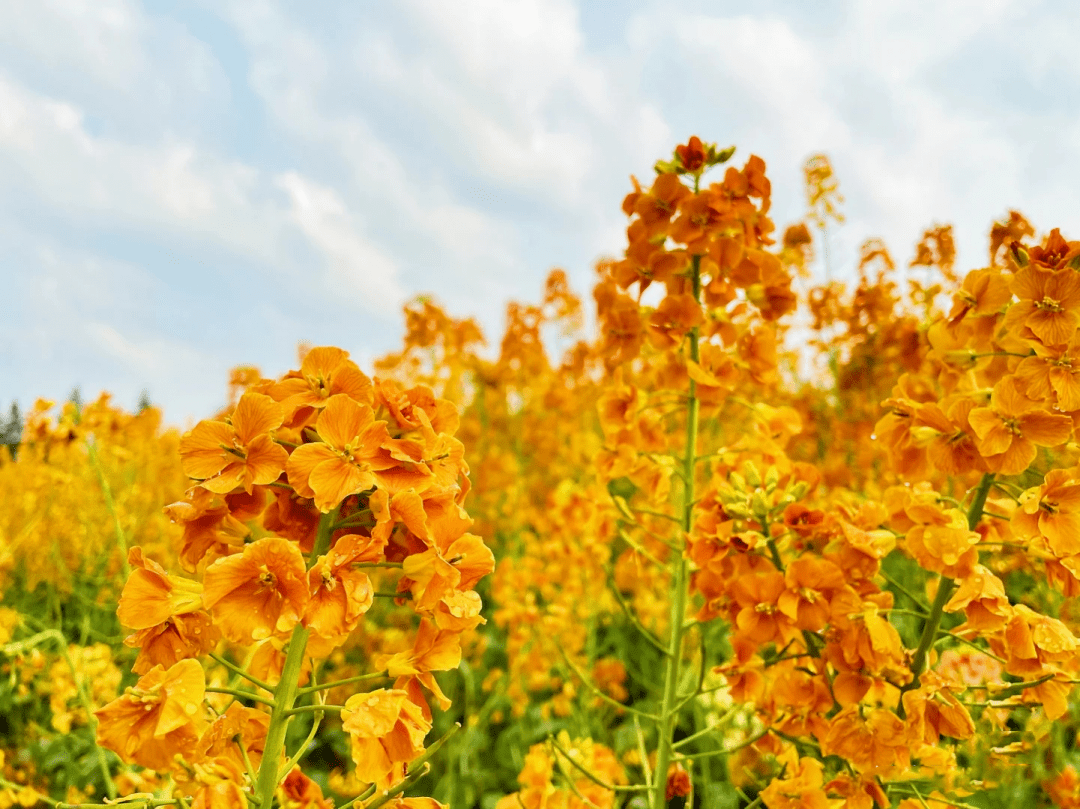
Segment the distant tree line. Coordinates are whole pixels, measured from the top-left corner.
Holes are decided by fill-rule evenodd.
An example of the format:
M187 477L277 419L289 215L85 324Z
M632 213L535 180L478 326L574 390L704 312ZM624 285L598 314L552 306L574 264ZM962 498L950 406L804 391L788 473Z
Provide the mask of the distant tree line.
M7 417L0 421L0 445L6 445L13 458L16 453L21 440L23 428L23 418L21 410L17 402L12 402Z
M0 446L6 446L12 457L16 456L20 445L24 426L24 417L21 409L17 401L12 401L6 417L0 417ZM76 423L82 408L82 399L80 389L75 386L67 400L76 405ZM153 405L147 390L143 390L140 394L136 407L136 412L140 413Z

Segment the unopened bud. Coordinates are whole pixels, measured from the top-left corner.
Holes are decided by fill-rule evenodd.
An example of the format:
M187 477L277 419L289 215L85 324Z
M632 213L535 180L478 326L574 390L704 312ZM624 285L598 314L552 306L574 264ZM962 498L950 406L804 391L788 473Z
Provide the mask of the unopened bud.
M765 494L762 490L755 491L751 499L751 508L753 513L762 520L769 512L769 505Z
M975 352L968 349L958 349L945 352L944 357L944 361L948 364L962 369L966 369L974 367L977 361Z
M742 472L746 480L749 485L756 488L761 486L762 480L761 476L756 466L750 461L746 461L742 466Z
M940 432L933 428L928 426L920 426L911 429L910 433L916 446L924 446L940 436Z
M752 515L748 506L746 503L735 503L731 505L725 505L724 510L730 517L741 519L750 519Z
M746 493L740 493L729 487L724 487L717 490L717 497L725 507L738 503L746 503Z

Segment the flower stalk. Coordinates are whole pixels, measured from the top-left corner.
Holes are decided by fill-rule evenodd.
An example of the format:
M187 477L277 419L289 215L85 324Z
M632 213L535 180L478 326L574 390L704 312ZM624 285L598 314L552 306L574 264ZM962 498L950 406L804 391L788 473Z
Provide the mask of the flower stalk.
M279 760L282 755L287 728L299 690L299 681L310 630L299 622L292 632L280 679L274 691L274 703L256 784L256 809L271 809L279 779ZM318 526L315 545L310 557L312 563L328 551L338 509L334 509L329 513L322 514Z
M677 690L682 674L682 646L686 627L684 622L688 596L688 563L682 547L691 528L695 496L694 479L698 436L700 404L695 380L691 378L686 403L686 439L682 467L682 494L680 506L680 526L682 539L670 562L670 591L671 601L670 624L665 670L664 685L658 728L658 747L651 801L652 809L663 809L667 804L667 771L673 755L673 737L682 703L677 701ZM699 302L701 293L700 256L693 256L691 266L692 295ZM694 326L688 333L689 360L699 362L698 328Z
M956 585L954 579L941 575L936 596L927 617L919 644L913 655L910 668L913 675L912 680L901 688L901 697L908 691L919 688L922 673L925 668L929 651L937 637L945 606L951 597ZM994 473L985 473L975 490L967 516L968 529L973 531L978 524L983 514L983 509L994 479ZM898 706L898 714L904 719L905 712L902 699Z

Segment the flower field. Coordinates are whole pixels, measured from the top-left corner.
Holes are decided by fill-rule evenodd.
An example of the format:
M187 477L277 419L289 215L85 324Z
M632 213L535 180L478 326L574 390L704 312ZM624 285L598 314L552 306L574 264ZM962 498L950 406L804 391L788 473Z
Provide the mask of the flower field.
M243 366L228 381L228 406L181 435L152 406L127 414L109 401L37 403L0 457L0 578L0 807L125 804L186 809L550 809L1080 807L1080 609L1080 245L1013 212L989 231L985 266L957 268L950 227L933 225L904 266L877 240L866 241L854 281L820 281L809 270L842 204L827 158L806 163L807 217L779 233L770 216L770 184L762 158L742 159L692 137L624 197L627 242L620 258L598 263L594 289L582 299L555 270L535 303L512 303L498 343L423 297L406 307L403 348L362 370L341 347L301 347L296 369L274 379Z

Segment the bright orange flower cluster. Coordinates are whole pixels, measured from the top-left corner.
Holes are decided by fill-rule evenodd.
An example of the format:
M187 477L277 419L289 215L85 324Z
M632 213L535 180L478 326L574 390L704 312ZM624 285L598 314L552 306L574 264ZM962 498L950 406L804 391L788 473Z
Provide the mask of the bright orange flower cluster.
M546 593L542 583L565 557L552 542L562 530L537 514L530 517L524 550L502 562L497 599L511 629L511 668L528 658L539 697L557 705L567 693L554 671L599 705L625 704L606 720L627 730L632 719L641 743L657 747L642 768L653 806L664 806L655 769L681 760L674 728L696 740L677 710L695 697L676 675L675 686L642 682L612 698L579 650L591 643L588 626L611 626L625 612L642 644L667 654L667 670L704 666L710 650L691 655L683 642L720 619L730 627L731 656L716 668L733 702L751 705L759 729L751 759L777 779L758 793L765 806L883 806L907 794L912 779L932 790L965 790L957 753L989 749L1009 716L1062 718L1080 663L1070 622L1021 602L1003 577L1012 569L1030 570L1071 597L1080 591L1073 499L1080 480L1074 459L1058 471L1046 468L1058 458L1071 458L1076 411L1069 368L1080 316L1080 243L1068 243L1055 231L1037 247L1021 243L1030 231L1020 219L995 230L992 267L972 272L959 284L950 229L929 229L911 264L924 274L911 280L906 299L888 276L896 266L880 242L865 246L858 287L849 300L836 284L818 291L810 306L825 349L842 323L834 360L844 401L822 405L820 392L778 390L786 332L776 321L795 307L792 279L806 260L807 228L790 228L779 250L770 251L769 184L757 157L707 187L700 178L715 151L695 140L679 148L648 189L636 183L623 208L631 218L625 258L602 265L595 293L599 339L566 355L603 381L563 383L559 395L596 406L603 442L590 471L554 479L560 492L607 490L609 502L575 514L583 549L591 543L614 600L594 596L591 622L543 623L545 599L517 604L511 593ZM933 667L943 639L989 670L979 676L954 663ZM925 595L892 583L898 559L928 580ZM932 271L959 287L950 312L937 309L945 285L928 280ZM850 454L827 452L832 428ZM948 613L962 613L967 622L946 631ZM826 757L845 761L845 771L830 770ZM887 414L877 419L873 410L884 398ZM918 486L887 484L924 478ZM513 522L497 518L510 537ZM518 476L540 481L519 465Z
M185 498L167 510L183 528L178 557L191 578L170 573L136 547L130 553L131 574L120 598L119 618L133 633L126 642L140 651L134 670L143 675L136 685L98 712L98 742L132 763L174 774L182 792L199 804L238 808L251 799L268 809L267 799L282 789L284 802L322 806L321 792L298 770L282 771L284 725L307 693L324 714L318 685L298 693L302 672L328 671L323 661L351 641L391 571L400 573L392 597L412 606L420 625L411 650L375 658L375 670L356 681L384 677L393 687L355 694L340 708L343 729L351 736L358 780L387 789L406 780L408 763L422 755L432 716L423 692L429 690L444 708L450 704L431 673L456 668L461 655L461 635L482 622L475 584L495 566L490 550L472 533L461 502L469 488L455 407L422 385L404 389L388 379L369 380L340 348L321 347L308 350L300 369L275 380L252 378L231 409L215 420L201 422L179 441L184 471L195 481ZM249 693L223 689L255 707L232 706L222 714L210 710L208 680L199 658L213 654L223 637L236 659L250 661L247 670L218 657L257 689Z

